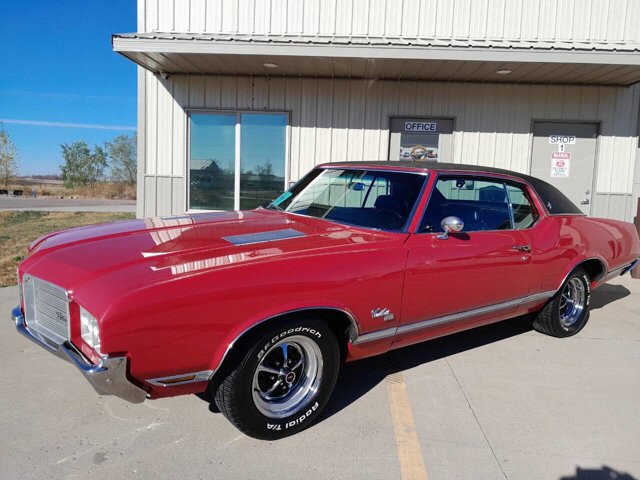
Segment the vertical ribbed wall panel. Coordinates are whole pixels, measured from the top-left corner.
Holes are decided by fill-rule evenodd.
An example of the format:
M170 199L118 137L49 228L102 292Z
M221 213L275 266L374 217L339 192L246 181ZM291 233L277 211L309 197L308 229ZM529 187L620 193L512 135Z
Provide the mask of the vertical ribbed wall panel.
M412 36L453 38L594 41L640 41L640 0L294 0L148 0L139 4L138 13L144 20L139 27L140 31L235 33L329 35Z
M626 213L632 191L638 141L639 87L626 88L591 86L517 85L412 82L361 80L295 79L199 76L174 76L165 82L146 73L146 164L144 188L145 214L163 215L182 212L186 208L187 110L192 109L236 109L288 111L290 116L289 145L290 179L295 181L316 164L333 161L387 159L389 146L389 120L390 116L453 117L454 123L452 162L502 167L525 173L529 170L532 140L532 121L537 120L555 120L600 122L596 173L597 211L616 208L623 204ZM146 190L152 187L149 178L173 177L168 199L149 207L145 202L159 202L167 182L153 183L153 193Z

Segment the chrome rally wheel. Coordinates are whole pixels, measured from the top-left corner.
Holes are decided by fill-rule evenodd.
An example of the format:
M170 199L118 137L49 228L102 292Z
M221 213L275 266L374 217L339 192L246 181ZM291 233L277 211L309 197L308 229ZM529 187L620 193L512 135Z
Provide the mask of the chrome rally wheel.
M569 280L564 287L561 293L559 305L559 310L560 322L565 328L569 328L575 324L581 317L585 307L586 297L586 289L583 280L577 276Z
M557 337L567 337L577 334L586 324L589 317L589 309L591 290L591 280L586 271L581 268L577 268L568 277L560 289L538 313L533 324L534 328L541 333Z
M264 415L271 418L284 418L298 411L317 391L322 379L323 363L322 353L316 342L306 337L296 335L276 343L263 355L256 368L253 379L253 398L256 408Z
M291 435L311 425L327 403L335 385L340 365L340 348L334 332L326 322L309 314L301 314L287 318L276 319L235 345L235 358L214 375L211 385L218 408L240 431L257 439L274 440Z

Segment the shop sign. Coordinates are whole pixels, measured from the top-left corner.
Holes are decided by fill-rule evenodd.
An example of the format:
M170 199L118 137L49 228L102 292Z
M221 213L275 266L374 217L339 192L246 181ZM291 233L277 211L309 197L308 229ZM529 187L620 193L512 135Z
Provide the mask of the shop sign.
M549 144L567 144L572 145L576 143L576 136L570 135L550 135L549 138Z
M430 132L434 133L437 132L437 122L415 122L407 121L404 125L404 130L407 132Z

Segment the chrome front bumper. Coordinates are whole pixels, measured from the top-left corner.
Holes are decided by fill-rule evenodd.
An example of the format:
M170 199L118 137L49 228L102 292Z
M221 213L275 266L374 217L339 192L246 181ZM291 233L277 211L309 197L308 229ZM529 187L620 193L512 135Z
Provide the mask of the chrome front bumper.
M17 306L12 312L12 318L16 325L17 330L23 335L56 356L72 363L77 367L99 395L113 395L133 403L140 403L144 401L147 395L145 391L129 381L126 376L127 364L127 358L122 356L103 356L100 362L96 365L89 363L81 353L69 342L59 345L32 331L27 326L21 309Z

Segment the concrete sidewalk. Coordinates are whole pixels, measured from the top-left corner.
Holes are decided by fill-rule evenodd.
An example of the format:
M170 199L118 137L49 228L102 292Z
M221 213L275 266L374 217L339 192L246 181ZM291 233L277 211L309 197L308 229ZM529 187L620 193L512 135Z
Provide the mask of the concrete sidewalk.
M418 451L429 479L640 479L640 281L626 277L593 291L591 321L579 335L568 339L553 339L530 330L530 319L523 317L400 350L343 367L337 388L321 421L301 434L273 443L257 441L240 434L220 414L212 412L208 402L194 395L131 405L112 397L99 397L74 369L17 334L8 316L17 299L16 287L0 289L0 309L6 320L0 322L0 461L2 478L175 478L310 479L343 478L390 479L410 477L399 461L405 434L413 435L419 443ZM392 395L391 383L407 393L406 417L412 417L413 427L401 432L394 428L394 402L402 401Z

